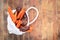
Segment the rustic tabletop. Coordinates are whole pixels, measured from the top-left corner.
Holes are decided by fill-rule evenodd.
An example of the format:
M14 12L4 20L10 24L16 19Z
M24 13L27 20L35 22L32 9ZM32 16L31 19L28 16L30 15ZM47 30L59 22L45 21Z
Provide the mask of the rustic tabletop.
M0 40L60 40L60 28L59 30L60 26L60 0L0 0ZM28 8L31 6L32 6L36 7L39 11L39 15L37 20L32 24L33 28L32 32L31 33L27 33L23 35L18 36L13 34L9 34L7 28L7 13L6 15L8 5L11 6L12 9L15 9L17 6L24 7L27 9ZM30 16L30 20L33 19L36 14L36 12L32 10L32 11L29 12Z

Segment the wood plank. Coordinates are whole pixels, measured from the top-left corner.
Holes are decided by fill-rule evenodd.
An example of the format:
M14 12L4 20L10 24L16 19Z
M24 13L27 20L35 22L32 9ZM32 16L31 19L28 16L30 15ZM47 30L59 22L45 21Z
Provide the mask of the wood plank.
M3 29L4 25L3 17L4 19L3 14L3 0L0 0L0 34L1 32L0 36L0 40L4 40L4 30L3 32L4 28Z
M57 21L58 33L58 40L60 40L60 0L57 0Z

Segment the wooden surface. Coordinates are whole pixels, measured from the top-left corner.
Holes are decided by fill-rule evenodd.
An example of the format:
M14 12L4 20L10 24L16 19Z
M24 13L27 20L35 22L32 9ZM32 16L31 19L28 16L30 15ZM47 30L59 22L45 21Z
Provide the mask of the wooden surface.
M5 0L0 0L0 40L60 40L60 28L59 30L60 26L60 0L17 0L19 1L15 0L7 0L3 1ZM9 5L13 8L11 9L14 9L18 6L23 7L27 8L26 9L32 6L36 7L39 11L39 16L37 20L32 24L33 28L33 31L31 33L27 33L23 35L17 36L18 35L8 34L7 25L7 13L6 15L8 5ZM30 17L30 20L32 20L36 14L36 12L32 10L32 11L29 12L30 16L29 14Z

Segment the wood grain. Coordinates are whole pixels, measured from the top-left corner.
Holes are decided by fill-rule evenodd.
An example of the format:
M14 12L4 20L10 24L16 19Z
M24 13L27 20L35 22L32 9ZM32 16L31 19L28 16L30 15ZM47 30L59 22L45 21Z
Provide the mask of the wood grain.
M60 40L60 28L59 30L60 26L60 0L1 0L0 3L1 3L0 6L0 40ZM7 16L6 11L7 13L7 7L10 6L11 6L12 9L14 9L18 6L26 8L26 11L29 7L33 6L37 8L39 12L39 14L38 19L30 26L33 26L33 29L31 33L25 33L24 35L20 35L18 36L13 34L9 34L7 28ZM30 21L33 19L36 14L37 13L33 10L31 10L29 11Z

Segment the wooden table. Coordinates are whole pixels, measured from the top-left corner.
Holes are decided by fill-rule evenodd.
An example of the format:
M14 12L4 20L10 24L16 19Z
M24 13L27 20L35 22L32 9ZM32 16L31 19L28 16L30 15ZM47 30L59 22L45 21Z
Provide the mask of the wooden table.
M0 0L1 5L0 3L0 10L1 8L0 13L0 40L60 40L60 28L59 30L60 26L60 6L59 2L60 2L59 0L17 0L19 1L15 0L7 0L3 1L5 0ZM36 7L39 11L39 16L37 20L32 24L33 28L33 31L31 33L27 33L23 35L17 36L18 35L8 34L7 27L7 14L6 13L8 5L10 5L12 8L13 9L17 7L17 6L24 7L27 9L28 8L32 6ZM30 13L30 20L33 19L36 14L36 12L32 10L33 11L28 12ZM34 13L35 13L35 14L34 15Z

